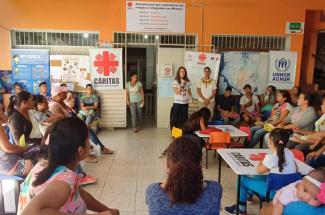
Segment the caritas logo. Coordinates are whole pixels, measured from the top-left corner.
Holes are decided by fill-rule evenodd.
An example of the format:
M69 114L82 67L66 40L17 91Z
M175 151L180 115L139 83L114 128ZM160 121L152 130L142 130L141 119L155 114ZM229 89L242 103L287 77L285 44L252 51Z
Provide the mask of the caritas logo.
M127 3L128 7L132 7L133 6L133 2L130 1Z
M111 73L115 74L118 69L119 65L119 61L117 59L116 61L116 56L114 53L107 51L103 51L103 53L101 54L97 54L94 61L94 67L98 67L97 68L96 72L99 74L105 76L103 77L94 78L94 84L97 85L118 85L120 82L119 78L115 78L109 77Z
M198 55L198 60L202 63L207 59L206 55L203 53L202 53Z

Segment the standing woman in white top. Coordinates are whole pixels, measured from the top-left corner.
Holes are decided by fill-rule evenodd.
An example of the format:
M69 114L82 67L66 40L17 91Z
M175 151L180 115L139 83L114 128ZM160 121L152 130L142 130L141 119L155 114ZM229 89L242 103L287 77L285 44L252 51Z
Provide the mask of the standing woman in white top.
M217 89L215 80L214 80L210 77L211 73L211 69L209 67L205 67L204 70L204 76L201 80L197 85L197 93L199 97L199 109L206 107L210 110L212 116L214 115L215 101L216 89Z
M179 67L177 73L173 82L172 86L174 93L174 100L171 119L171 129L173 126L181 129L186 121L187 121L188 117L188 105L189 101L192 96L191 90L190 86L191 86L190 80L189 80L187 75L187 71L185 67Z
M137 73L133 72L130 77L131 79L126 85L126 91L127 105L130 106L130 107L132 122L133 129L135 133L138 132L140 124L141 124L142 116L142 108L144 105L144 93L143 88L141 82L138 81L138 77Z

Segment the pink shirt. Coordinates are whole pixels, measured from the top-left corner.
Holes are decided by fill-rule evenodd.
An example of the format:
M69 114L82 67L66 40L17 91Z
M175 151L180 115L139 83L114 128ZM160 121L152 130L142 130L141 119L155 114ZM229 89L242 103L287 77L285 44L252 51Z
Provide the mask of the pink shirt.
M301 183L302 183L302 180L298 180L298 181L292 183L282 188L278 191L277 192L273 200L273 205L274 205L279 202L283 205L285 206L292 202L300 201L300 199L298 199L296 194L297 192L296 186Z

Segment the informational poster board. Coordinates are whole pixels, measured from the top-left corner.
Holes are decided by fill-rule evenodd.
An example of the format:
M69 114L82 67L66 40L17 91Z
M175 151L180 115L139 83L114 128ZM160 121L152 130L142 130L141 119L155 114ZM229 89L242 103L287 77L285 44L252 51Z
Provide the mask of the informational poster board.
M11 93L12 91L13 84L12 75L12 71L10 70L0 70L0 78L2 82L4 89L5 87L6 93Z
M200 82L204 75L204 68L206 67L210 67L211 71L211 78L212 78L217 81L218 79L221 54L203 52L185 51L184 58L184 64L187 70L188 74L188 76L192 85L192 93L194 98L197 98L196 87L198 82Z
M39 91L39 86L38 88L39 83L44 81L47 82L48 86L50 85L49 59L49 50L13 49L11 51L12 76L12 81L20 83L24 89L32 93L37 94ZM50 87L48 87L48 91L50 92Z
M126 1L126 30L132 32L164 32L185 33L185 3L161 2L132 1Z
M267 77L265 77L264 73L268 73L267 68L260 66L260 60L263 59L263 66L268 61L264 62L266 59L263 54L263 58L260 57L260 53L256 52L222 52L222 58L219 81L219 94L223 94L225 88L229 86L233 88L232 93L235 95L240 95L243 91L243 87L247 84L251 84L253 92L257 93L261 93L265 90L265 86L267 82ZM262 69L263 71L258 70Z
M268 84L272 85L279 89L292 89L295 83L296 70L297 58L297 52L281 51L270 51L269 54L269 75Z
M123 70L122 53L122 49L119 48L115 49L114 48L104 49L96 48L98 49L90 49L89 52L90 60L91 76L91 82L96 90L110 90L123 89Z
M69 90L77 92L81 92L85 91L86 85L90 83L90 75L89 56L81 55L51 55L50 60L51 70L50 68L51 80L52 84L57 84L66 83Z

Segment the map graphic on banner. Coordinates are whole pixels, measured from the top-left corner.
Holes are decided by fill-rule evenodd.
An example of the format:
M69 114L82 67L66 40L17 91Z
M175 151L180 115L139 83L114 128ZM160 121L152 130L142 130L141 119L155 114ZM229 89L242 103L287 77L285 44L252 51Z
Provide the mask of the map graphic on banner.
M227 86L231 86L233 89L232 93L235 95L240 95L245 84L249 84L252 86L253 92L258 92L262 86L264 91L265 87L262 83L266 84L265 77L261 74L268 71L259 71L260 58L260 54L255 52L224 52L222 55L221 69L219 80L219 94L223 94L224 91Z
M274 86L279 89L292 89L295 83L296 68L297 56L297 52L281 51L270 51L269 56L269 81L268 83Z
M91 82L95 89L109 90L112 89L123 89L123 72L122 53L122 49L116 49L113 48L109 49L90 49L89 52L90 57L91 77Z
M39 86L38 88L39 83L45 81L50 86L49 62L49 50L38 50L16 49L12 49L11 52L12 76L12 81L20 83L24 89L32 93L37 94L39 91ZM48 87L48 94L50 91L50 87Z
M184 64L187 70L188 76L192 85L191 89L194 98L197 98L196 87L197 83L203 78L204 74L204 68L206 67L210 67L211 71L211 78L212 78L217 81L219 73L220 60L221 56L220 54L202 52L186 51L185 50L184 62L185 60Z

